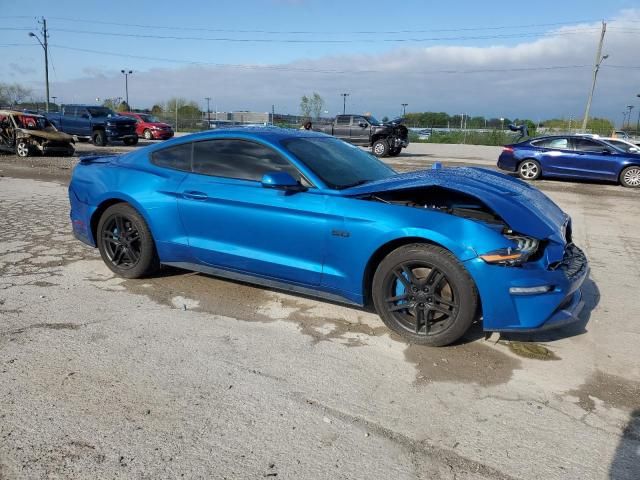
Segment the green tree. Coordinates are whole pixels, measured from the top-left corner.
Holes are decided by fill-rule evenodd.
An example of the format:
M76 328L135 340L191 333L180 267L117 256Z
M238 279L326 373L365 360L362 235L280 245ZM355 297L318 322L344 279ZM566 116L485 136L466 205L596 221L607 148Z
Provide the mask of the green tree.
M315 91L310 99L311 112L313 113L315 119L318 119L324 109L325 102L323 98Z
M117 112L126 112L130 111L130 107L127 103L126 101L122 101L117 107Z
M151 114L155 115L159 115L163 113L164 113L164 111L161 105L157 104L154 104L151 110Z
M312 100L304 94L301 98L300 105L300 111L302 116L305 117L310 118L313 106L312 108Z

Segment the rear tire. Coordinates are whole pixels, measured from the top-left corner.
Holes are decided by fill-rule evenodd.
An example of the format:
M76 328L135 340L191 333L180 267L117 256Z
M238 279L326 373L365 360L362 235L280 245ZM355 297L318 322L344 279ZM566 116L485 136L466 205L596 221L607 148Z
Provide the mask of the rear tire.
M540 178L542 174L542 169L540 164L538 161L531 159L524 159L518 166L518 174L521 179L526 180L536 180Z
M98 247L102 258L108 268L118 275L125 278L139 278L151 275L159 269L160 264L152 235L143 217L132 207L125 203L118 203L106 209L100 218L96 234Z
M619 179L622 186L629 188L640 188L640 166L630 166L622 170Z
M387 141L380 139L382 140L377 140L373 143L372 147L372 151L375 156L380 158L388 156L390 149L389 145Z
M16 154L20 157L25 158L29 156L31 152L30 153L30 148L29 143L24 140L18 140L17 144L16 145Z
M125 138L123 141L124 145L128 146L132 146L137 144L138 142L138 138L136 137L132 138Z
M427 244L410 244L398 248L383 259L375 272L372 287L373 302L377 312L388 327L412 343L421 345L440 346L451 344L464 335L474 321L478 304L478 295L473 281L465 269L450 252L438 246Z
M400 147L393 147L395 148L390 148L389 152L389 156L398 156L401 152L402 148Z
M95 130L93 133L92 138L93 144L97 146L106 146L107 142L106 135L104 131L102 130Z

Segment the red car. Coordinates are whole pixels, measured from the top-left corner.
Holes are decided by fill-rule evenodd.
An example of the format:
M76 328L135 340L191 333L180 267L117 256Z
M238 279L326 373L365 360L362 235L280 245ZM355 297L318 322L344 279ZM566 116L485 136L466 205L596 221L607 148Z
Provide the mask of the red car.
M148 140L157 139L165 140L174 136L174 131L170 125L159 121L159 119L153 115L144 113L128 112L122 112L118 114L136 119L136 132L139 137L143 137Z

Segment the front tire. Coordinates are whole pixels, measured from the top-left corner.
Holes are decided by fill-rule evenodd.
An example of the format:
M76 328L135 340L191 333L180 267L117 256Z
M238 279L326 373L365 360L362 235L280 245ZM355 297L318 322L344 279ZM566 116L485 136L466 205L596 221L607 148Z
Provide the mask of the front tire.
M373 302L377 312L388 327L414 344L441 346L450 344L462 337L474 321L478 304L478 295L472 279L464 268L451 253L440 247L428 244L412 244L399 247L383 259L375 272L372 287Z
M92 139L94 145L99 146L106 146L107 142L106 135L104 131L102 130L97 130L93 132Z
M128 146L132 146L137 144L138 142L138 138L136 137L132 138L125 138L123 141L124 145Z
M145 129L143 133L144 138L147 140L151 140L153 139L153 135L150 129Z
M16 149L16 154L20 157L25 158L29 156L30 154L30 147L28 142L24 140L20 140L17 142Z
M97 244L102 258L108 268L118 275L125 278L139 278L151 275L159 269L159 260L152 235L143 217L133 208L129 205L124 203L118 203L106 209L100 218L97 230Z
M377 140L373 143L372 147L372 151L375 156L380 158L388 156L390 148L387 140Z
M531 159L524 159L518 166L518 174L521 179L526 180L536 180L540 178L542 173L542 169L540 164L538 161Z
M401 152L402 148L400 147L393 147L395 148L390 148L389 152L389 156L398 156Z
M622 186L630 188L640 188L640 166L630 166L622 170L619 179Z

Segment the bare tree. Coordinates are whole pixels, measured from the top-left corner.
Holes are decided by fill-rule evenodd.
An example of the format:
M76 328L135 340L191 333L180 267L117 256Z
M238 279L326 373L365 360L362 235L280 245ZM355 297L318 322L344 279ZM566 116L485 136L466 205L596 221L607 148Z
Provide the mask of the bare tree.
M18 84L14 84L0 83L0 104L14 105L22 102L23 100L32 95L32 90L26 87L24 87Z

